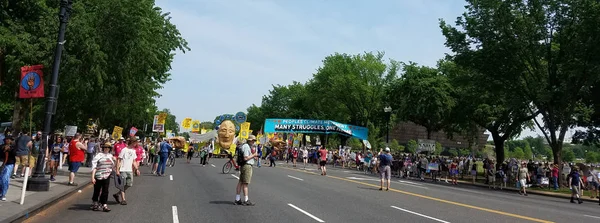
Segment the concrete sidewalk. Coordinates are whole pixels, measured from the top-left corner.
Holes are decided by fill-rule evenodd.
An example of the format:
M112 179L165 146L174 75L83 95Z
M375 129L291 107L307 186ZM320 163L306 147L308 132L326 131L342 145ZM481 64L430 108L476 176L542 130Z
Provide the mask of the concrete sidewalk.
M50 183L50 190L46 192L40 192L26 191L25 197L23 205L19 205L23 186L23 178L11 179L9 188L6 197L7 201L0 201L0 223L19 222L29 217L51 205L62 198L81 189L90 184L90 180L91 168L81 167L76 175L75 182L79 186L68 186L68 169L65 165L63 168L58 170L58 174L56 177L56 181ZM49 179L49 175L45 176Z

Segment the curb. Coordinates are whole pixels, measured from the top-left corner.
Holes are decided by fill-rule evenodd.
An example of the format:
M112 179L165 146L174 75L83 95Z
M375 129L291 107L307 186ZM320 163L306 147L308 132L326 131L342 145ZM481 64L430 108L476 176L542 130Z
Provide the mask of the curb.
M48 200L35 205L29 208L2 220L0 223L4 223L23 222L31 216L33 216L38 213L52 206L54 202L55 202L69 196L86 187L91 185L91 181L90 181L76 187L72 190L64 192L55 196Z
M568 200L570 199L570 195L564 194L555 194L551 192L545 192L534 190L528 190L527 192L528 194L532 194L544 196L548 197L561 198ZM480 184L474 184L470 182L462 181L458 180L464 185L468 185L485 188L488 188L488 185ZM592 199L588 197L581 197L582 202L583 201L590 202L598 202L598 200L596 199ZM511 187L507 187L503 189L506 191L509 190L514 192L518 192L519 190L515 188Z

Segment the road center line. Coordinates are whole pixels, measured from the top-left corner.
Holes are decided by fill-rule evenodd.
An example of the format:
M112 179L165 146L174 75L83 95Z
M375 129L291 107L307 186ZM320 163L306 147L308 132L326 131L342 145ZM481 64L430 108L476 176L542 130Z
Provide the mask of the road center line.
M171 174L170 177L169 177L171 181L173 180L173 176Z
M234 174L232 174L230 175L239 180L239 177Z
M289 175L286 175L289 177L300 181L305 181L303 179Z
M217 167L213 164L209 164L213 167Z
M600 219L600 217L588 215L585 215L583 216L593 218Z
M178 216L177 208L176 206L172 206L173 218L173 223L179 223Z
M433 220L444 223L450 223L450 222L438 219L433 217L418 213L404 209L394 206L390 206L393 208L399 210L416 215Z
M421 198L440 202L477 210L501 215L508 216L520 219L543 223L554 223L551 221L546 220L515 214L506 212L487 208L481 207L476 206L463 203L446 200L415 193L400 190L396 189L390 188L390 191ZM363 185L373 187L379 188L381 185L369 184L371 183L361 182L356 180L346 179L341 177L331 176L328 175L327 177L344 181ZM280 168L293 171L302 172L310 174L316 175L316 173L284 167L280 167Z
M299 208L292 204L287 204L291 207L312 218L317 221L322 223L324 222L326 222L309 213Z

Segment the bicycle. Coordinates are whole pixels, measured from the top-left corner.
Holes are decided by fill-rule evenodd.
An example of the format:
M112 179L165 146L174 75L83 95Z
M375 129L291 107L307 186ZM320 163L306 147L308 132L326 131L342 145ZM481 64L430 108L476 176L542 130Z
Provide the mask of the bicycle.
M239 170L239 166L237 164L233 159L233 157L229 155L229 161L228 161L223 165L222 170L223 174L226 174L230 172L232 167L235 167L236 172L237 171Z
M172 153L171 151L167 160L167 166L172 167L174 167L175 163L175 152L172 151Z

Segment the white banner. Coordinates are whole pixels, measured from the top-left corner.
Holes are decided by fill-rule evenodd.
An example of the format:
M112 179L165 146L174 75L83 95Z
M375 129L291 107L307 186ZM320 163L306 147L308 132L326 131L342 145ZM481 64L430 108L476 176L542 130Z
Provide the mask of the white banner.
M208 141L217 137L217 130L213 130L204 134L190 133L190 140L198 142L203 142Z
M65 126L65 136L75 136L75 135L77 132L77 126L67 126L69 125Z
M418 140L418 148L416 152L418 153L423 151L434 152L435 150L436 143L435 140L419 139Z

